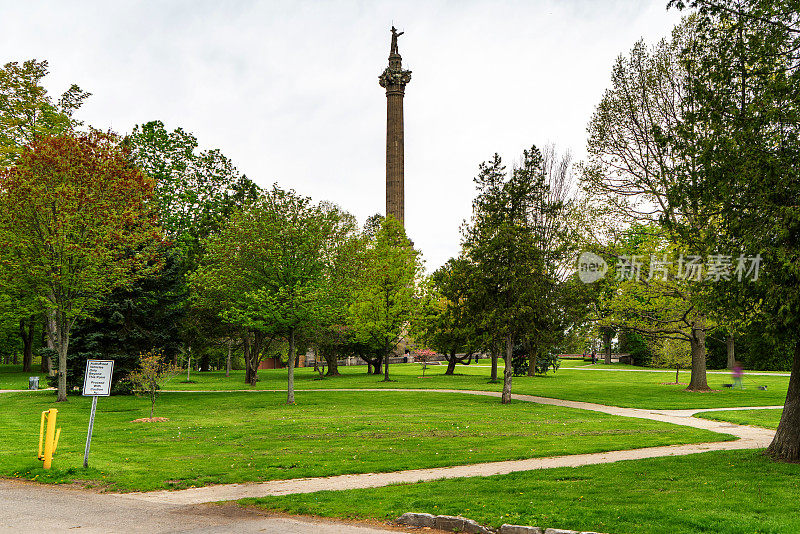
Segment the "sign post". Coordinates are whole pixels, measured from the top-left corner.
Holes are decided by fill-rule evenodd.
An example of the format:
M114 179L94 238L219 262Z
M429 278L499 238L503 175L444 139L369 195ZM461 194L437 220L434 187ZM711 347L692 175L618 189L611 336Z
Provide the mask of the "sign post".
M83 464L84 468L88 467L88 457L90 448L98 396L109 396L110 392L114 360L87 360L83 389L83 396L93 396L91 412L90 416Z

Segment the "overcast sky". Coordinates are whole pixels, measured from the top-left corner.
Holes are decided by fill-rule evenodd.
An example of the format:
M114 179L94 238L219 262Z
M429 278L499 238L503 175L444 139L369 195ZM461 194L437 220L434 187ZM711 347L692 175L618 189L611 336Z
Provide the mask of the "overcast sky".
M422 251L430 271L458 253L461 222L470 215L477 165L497 152L510 163L532 144L555 143L560 151L571 150L577 160L584 156L587 123L609 80L614 59L641 37L652 43L667 35L681 15L665 9L666 0L453 1L341 2L155 1L51 2L0 0L0 62L47 58L52 72L44 84L55 98L73 82L92 93L78 117L96 127L127 133L136 124L159 118L171 129L179 126L195 134L203 148L219 148L244 173L263 187L276 182L319 200L332 200L363 219L385 209L385 93L376 80L387 64L392 23L406 33L398 40L404 66L413 72L405 97L405 207L407 232Z

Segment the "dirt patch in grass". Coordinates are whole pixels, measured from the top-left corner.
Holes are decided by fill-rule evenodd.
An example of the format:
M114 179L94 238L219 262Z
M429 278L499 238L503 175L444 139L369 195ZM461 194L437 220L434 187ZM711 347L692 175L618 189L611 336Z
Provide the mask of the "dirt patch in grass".
M150 418L142 418L131 421L133 423L146 423L165 422L170 420L168 418L160 417L154 417Z

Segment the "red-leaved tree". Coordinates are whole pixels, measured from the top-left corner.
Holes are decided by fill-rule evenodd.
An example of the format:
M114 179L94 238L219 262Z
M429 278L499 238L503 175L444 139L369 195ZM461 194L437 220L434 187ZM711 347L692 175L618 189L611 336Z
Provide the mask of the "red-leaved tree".
M14 166L0 170L0 275L2 282L32 296L39 302L46 321L49 345L58 353L58 401L66 400L66 362L71 330L76 320L87 316L107 293L159 268L158 253L162 240L152 202L154 182L132 165L117 136L110 133L93 132L86 134L69 134L38 139L25 148Z

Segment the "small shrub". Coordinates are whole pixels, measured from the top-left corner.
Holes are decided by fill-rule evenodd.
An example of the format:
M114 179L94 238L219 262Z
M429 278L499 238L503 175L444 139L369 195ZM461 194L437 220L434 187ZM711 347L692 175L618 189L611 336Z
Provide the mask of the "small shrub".
M151 401L151 405L150 418L153 418L155 402L159 391L163 385L178 373L180 369L167 361L160 350L148 352L140 355L140 360L138 368L131 372L127 380L131 384L132 388L137 395L145 395L149 397Z
M428 349L422 349L417 351L413 361L415 361L422 364L423 377L425 376L425 372L427 368L428 364L427 362L436 355L435 351Z

